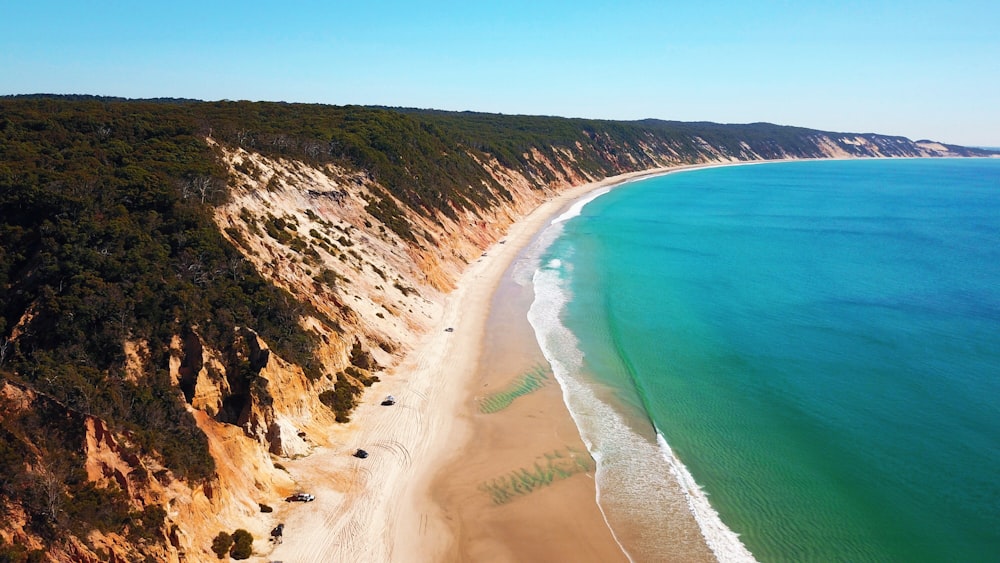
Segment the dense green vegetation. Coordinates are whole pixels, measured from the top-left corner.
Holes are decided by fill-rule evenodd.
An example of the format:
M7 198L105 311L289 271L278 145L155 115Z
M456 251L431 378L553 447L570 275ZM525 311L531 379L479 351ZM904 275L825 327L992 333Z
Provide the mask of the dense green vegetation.
M0 500L17 498L27 515L29 528L43 540L54 542L65 530L84 538L91 530L124 532L131 541L147 541L157 538L166 514L160 506L148 506L143 510L134 510L124 492L117 487L99 488L87 481L84 465L84 446L85 416L49 397L40 396L30 408L16 414L7 414L0 422ZM130 478L137 481L154 479L154 475L133 473ZM42 466L43 471L24 471L25 461ZM8 506L0 505L0 514L4 514Z
M213 540L211 549L216 554L219 559L223 559L229 552L234 542L233 537L228 533L224 531L220 531L218 535Z
M64 530L83 538L90 529L124 531L135 540L153 538L165 518L158 506L134 511L119 490L94 488L83 473L83 428L88 417L100 418L118 436L127 436L126 453L154 457L176 476L193 481L212 478L215 469L205 439L184 407L193 390L188 382L173 383L168 372L171 339L197 337L226 355L226 374L233 389L245 395L262 391L236 327L251 327L282 357L303 367L312 379L320 375L313 357L317 336L300 328L298 320L305 313L324 320L315 310L263 279L219 232L212 218L213 207L227 200L229 178L206 138L270 156L344 167L375 182L366 210L404 239L415 245L435 244L406 218L407 211L431 218L487 208L512 196L479 164L493 160L520 172L541 189L558 176L531 156L532 152L579 173L601 176L645 168L664 162L694 162L717 157L752 158L820 156L816 131L767 124L731 125L653 121L625 122L379 108L165 99L133 102L109 97L0 97L0 379L38 397L28 412L12 411L0 403L0 523L15 502L26 510L29 532L52 541ZM354 382L370 385L378 367L358 343L351 349L351 364L320 399L336 411L338 420L348 420L359 391ZM262 231L291 245L306 234L291 232L281 217L263 220ZM125 341L145 344L143 373L126 373ZM905 154L914 146L903 138L864 136L887 152ZM0 544L0 558L29 561L39 555ZM225 423L236 420L241 405L230 401L217 416ZM316 281L332 287L339 283L334 271L318 271ZM531 380L511 393L527 392L540 381Z
M212 221L210 205L226 198L225 179L211 152L188 121L148 105L69 104L43 99L32 103L5 103L0 129L0 274L4 297L0 314L0 331L5 338L20 323L20 334L5 351L2 366L22 382L80 412L98 416L133 434L140 445L163 456L166 465L185 478L206 478L214 472L204 439L183 410L183 398L172 385L166 370L171 337L197 329L200 336L219 349L229 349L237 326L252 326L285 357L305 363L313 347L312 336L294 328L305 307L261 278L220 234ZM124 375L123 340L147 341L151 365L143 380L131 383Z
M167 369L171 337L196 332L218 350L232 349L237 326L251 326L284 357L308 366L315 336L300 329L295 321L306 309L290 295L266 282L219 233L211 217L211 205L226 198L224 172L189 118L169 110L175 106L39 100L0 103L0 376L38 392L54 410L46 417L3 418L1 427L15 439L3 442L0 499L18 499L30 509L32 530L44 536L77 514L81 525L121 525L128 514L111 499L93 499L82 478L81 437L65 433L82 431L82 417L92 415L107 421L116 432L129 435L138 453L155 456L179 477L196 480L212 477L215 468L204 437L184 408L184 396L172 383ZM54 459L67 466L49 468L66 477L67 497L49 507L31 497L38 491L24 465L44 466ZM138 380L125 376L124 340L148 343L148 367ZM103 506L114 513L83 510L82 506Z
M696 162L714 154L705 147L709 144L718 154L735 158L814 157L823 156L815 140L821 131L762 123L738 125L647 120L629 122L371 107L248 102L202 102L174 99L127 101L116 98L61 97L13 98L0 103L25 104L31 102L83 106L91 104L167 120L190 134L209 136L228 144L267 154L318 163L332 162L363 171L406 206L428 217L437 212L454 217L456 209L478 209L510 195L476 162L496 158L502 165L523 170L543 184L555 179L552 172L527 156L532 150L555 161L563 150L572 152L576 169L595 175L607 175L654 166L653 154L672 154L674 162ZM369 211L402 237L412 240L415 236L394 199L378 192L369 204ZM913 145L906 139L864 134L890 154L906 153ZM862 155L861 149L845 144L845 150ZM961 153L971 154L977 151L953 146Z
M232 534L233 545L230 551L230 556L236 560L244 560L249 558L252 554L253 535L245 529L238 529Z
M42 550L30 550L25 546L17 544L7 544L0 536L0 563L40 563L45 561L45 552Z

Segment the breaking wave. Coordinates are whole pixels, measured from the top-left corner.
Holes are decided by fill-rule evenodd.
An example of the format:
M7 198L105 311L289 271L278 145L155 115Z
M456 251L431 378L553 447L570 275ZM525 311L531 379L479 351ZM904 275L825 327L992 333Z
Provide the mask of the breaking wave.
M667 533L642 534L641 541L624 545L612 522L626 522L641 529L660 530L665 514L684 510L693 514L706 543L720 561L756 561L752 555L740 541L738 535L723 524L702 490L657 430L655 441L636 432L625 415L601 397L601 386L584 375L584 354L575 335L562 323L561 316L571 297L567 282L571 273L570 257L548 259L542 264L542 256L563 231L562 222L580 214L582 207L609 190L603 190L577 202L555 220L538 238L519 265L523 277L530 267L535 298L529 310L528 318L540 347L562 389L564 401L588 449L596 462L597 501L605 520L622 550L631 561L649 559L650 554L677 553L676 540Z

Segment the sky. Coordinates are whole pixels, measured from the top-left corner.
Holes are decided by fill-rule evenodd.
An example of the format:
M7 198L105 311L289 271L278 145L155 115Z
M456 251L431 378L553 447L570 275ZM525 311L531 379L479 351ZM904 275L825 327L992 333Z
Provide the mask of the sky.
M843 132L871 132L975 146L1000 146L1000 1L769 1L744 2L715 0L691 2L629 0L408 2L372 0L339 1L110 1L0 0L0 94L69 93L131 97L171 97L377 105L625 120L649 118L728 123L767 122Z

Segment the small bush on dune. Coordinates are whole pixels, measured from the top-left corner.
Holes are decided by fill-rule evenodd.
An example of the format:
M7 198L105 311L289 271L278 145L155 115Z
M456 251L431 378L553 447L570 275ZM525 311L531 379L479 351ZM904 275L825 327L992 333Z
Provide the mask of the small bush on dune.
M213 539L212 550L216 554L219 559L222 559L229 551L233 543L233 538L227 533L222 531Z
M230 551L230 555L233 559L240 560L248 559L252 554L253 535L243 529L238 529L233 533L232 538L234 543Z

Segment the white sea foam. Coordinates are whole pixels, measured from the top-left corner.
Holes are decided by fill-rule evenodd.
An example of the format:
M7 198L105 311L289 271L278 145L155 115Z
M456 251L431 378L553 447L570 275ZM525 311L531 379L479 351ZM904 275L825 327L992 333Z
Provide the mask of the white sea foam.
M610 192L615 186L609 186L592 191L575 201L562 213L550 221L547 227L541 230L533 242L526 247L511 268L511 278L520 285L526 285L532 282L532 278L537 267L541 256L546 250L563 232L563 223L581 214L584 207L599 197Z
M753 556L740 540L738 535L726 526L721 520L716 510L710 505L706 493L695 481L685 465L676 457L661 433L657 432L657 440L664 460L669 466L671 473L683 489L690 509L694 515L710 548L719 560L724 562L755 561Z
M559 321L559 314L565 304L566 298L560 287L560 277L556 268L562 264L555 260L537 270L533 282L536 297L528 311L528 319L534 330L542 351L563 391L563 399L581 433L581 437L597 463L597 477L599 482L605 466L602 462L604 451L597 446L602 437L598 433L583 430L589 427L589 418L609 420L606 405L596 399L591 389L582 385L570 375L582 368L583 356L576 344L576 338ZM634 561L609 524L613 536L629 560ZM591 411L591 417L584 417L580 412L587 412L587 405L595 407L598 412ZM598 487L598 503L607 524L607 516L600 502L600 487Z
M541 256L545 251L559 236L563 231L562 225L550 224L550 226L542 230L536 237L520 254L511 267L510 276L517 284L524 286L530 283L538 266Z
M583 208L597 198L611 191L612 187L605 187L590 192L582 198L576 201L564 212L552 220L550 224L554 224L561 223L578 216L582 213Z
M655 176L648 176L640 178L633 178L614 185L599 188L593 191L589 192L569 206L565 211L550 222L551 225L562 223L580 215L585 206L602 196L613 190L634 182L646 180ZM701 166L694 166L687 168L680 168L664 171L655 175L657 176L702 170L710 168L756 164L759 162L740 162Z
M662 519L666 504L679 504L667 491L682 489L687 509L693 513L707 544L720 561L756 561L736 535L723 524L694 479L658 433L659 446L635 432L620 412L599 397L594 384L581 378L584 357L576 337L561 321L561 315L570 297L565 285L567 264L555 258L537 269L533 277L535 299L530 308L528 318L541 348L562 388L564 401L580 431L581 437L597 463L597 500L605 520L629 561L650 553L664 553L672 548L668 538L644 537L643 543L662 541L664 545L624 546L610 523L608 510L627 511L629 519ZM539 237L538 244L531 254L537 258L562 230L558 219L548 230L557 233ZM594 198L576 204L559 218L576 216L585 204Z

